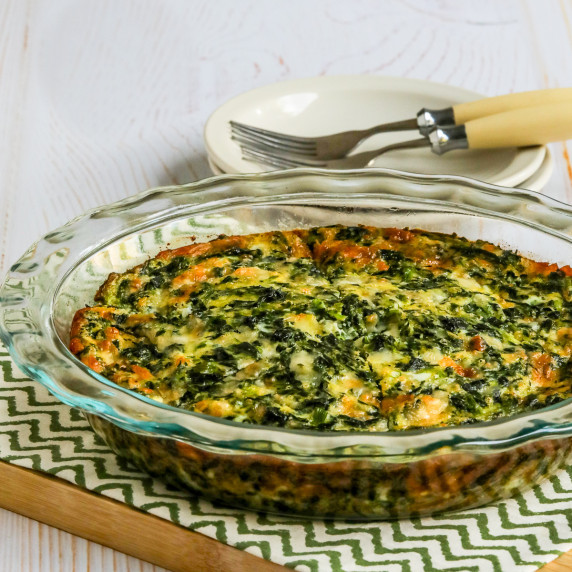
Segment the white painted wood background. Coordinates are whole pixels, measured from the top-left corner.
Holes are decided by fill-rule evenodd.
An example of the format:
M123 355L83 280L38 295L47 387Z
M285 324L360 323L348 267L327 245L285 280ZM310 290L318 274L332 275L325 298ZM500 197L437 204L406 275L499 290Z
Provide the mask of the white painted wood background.
M490 95L548 87L572 86L572 0L221 0L0 0L0 274L4 273L32 241L89 208L125 197L151 186L192 181L210 175L202 139L204 121L217 106L238 93L279 80L326 74L380 74L428 79L460 86ZM158 568L11 513L0 510L0 571L159 572ZM557 167L544 192L572 203L572 143L551 145Z

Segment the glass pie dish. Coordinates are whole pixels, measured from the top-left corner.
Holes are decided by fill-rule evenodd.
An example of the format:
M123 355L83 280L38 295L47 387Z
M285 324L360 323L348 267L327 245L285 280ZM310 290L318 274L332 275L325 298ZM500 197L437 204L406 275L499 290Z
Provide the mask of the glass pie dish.
M333 518L380 519L417 516L478 506L522 491L552 474L572 459L572 399L530 412L485 423L397 432L323 432L248 425L167 406L118 386L80 363L68 349L70 324L75 310L93 302L94 294L110 272L122 272L167 248L209 240L221 234L242 234L334 224L417 228L459 234L470 239L482 238L532 258L564 265L572 261L572 207L533 192L507 189L460 177L421 176L387 170L348 171L298 170L251 175L225 175L183 186L158 188L89 212L44 237L13 265L0 291L0 334L17 364L67 405L80 409L111 449L153 475L199 495L236 506L282 514Z

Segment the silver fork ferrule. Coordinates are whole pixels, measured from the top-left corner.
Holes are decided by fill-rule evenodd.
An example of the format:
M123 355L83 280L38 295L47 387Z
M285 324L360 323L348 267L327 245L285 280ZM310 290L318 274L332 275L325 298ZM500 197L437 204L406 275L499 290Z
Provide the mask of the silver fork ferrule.
M437 154L441 155L449 151L456 149L468 149L468 141L464 124L458 126L444 127L438 126L433 129L428 135L432 151Z
M423 135L428 136L431 130L438 126L438 125L443 126L455 125L455 121L453 107L443 109L435 110L424 108L419 111L417 115L417 123L419 128L419 132Z

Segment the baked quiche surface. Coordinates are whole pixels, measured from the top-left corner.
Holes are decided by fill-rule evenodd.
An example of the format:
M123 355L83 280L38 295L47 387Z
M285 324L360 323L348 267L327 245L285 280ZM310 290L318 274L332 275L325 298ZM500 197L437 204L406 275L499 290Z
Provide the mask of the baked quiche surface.
M124 273L110 275L95 297L96 305L78 310L72 323L70 348L85 365L120 385L164 404L242 422L302 429L386 431L463 424L489 420L547 406L572 396L572 365L569 360L572 347L572 269L533 261L483 241L469 241L458 236L415 230L336 226L228 237L159 253L156 257Z

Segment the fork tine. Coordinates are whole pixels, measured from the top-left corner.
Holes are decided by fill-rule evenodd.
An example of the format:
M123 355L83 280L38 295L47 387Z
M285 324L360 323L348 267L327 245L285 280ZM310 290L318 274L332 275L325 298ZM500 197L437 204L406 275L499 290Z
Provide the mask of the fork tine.
M296 166L287 161L282 160L262 154L243 149L243 153L242 155L243 159L275 167L282 169L294 168Z
M242 123L231 121L230 123L233 130L237 132L248 133L257 137L265 137L272 140L283 142L285 141L290 143L302 145L308 145L313 146L315 142L314 138L300 136L290 135L248 125Z
M255 137L246 136L242 135L232 134L231 139L239 143L241 146L263 151L266 149L275 149L277 153L294 153L298 155L303 155L314 156L314 152L312 149L300 148L286 144L273 141L269 141Z
M279 140L275 138L271 138L264 135L255 134L254 132L232 130L232 136L241 138L261 144L288 148L301 153L314 153L317 148L313 145L303 145L294 141L286 140Z
M237 131L248 132L256 136L262 136L268 139L280 142L287 142L303 146L315 146L315 141L311 138L289 135L284 134L256 127L234 121L230 121L231 127Z
M323 161L309 160L291 156L279 155L272 154L265 150L246 148L242 147L243 155L247 154L254 158L263 162L267 162L271 161L275 164L279 163L283 166L288 167L326 167L327 163Z

